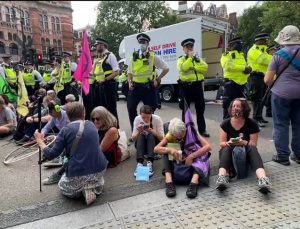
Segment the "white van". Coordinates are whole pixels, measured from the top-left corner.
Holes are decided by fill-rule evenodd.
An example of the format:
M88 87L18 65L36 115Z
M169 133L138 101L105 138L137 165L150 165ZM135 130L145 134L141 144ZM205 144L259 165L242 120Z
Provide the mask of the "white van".
M181 43L184 39L191 38L195 39L194 51L196 55L203 58L208 65L208 71L205 75L204 88L206 90L217 90L222 82L223 80L223 76L222 69L220 65L220 59L222 54L227 47L227 41L229 33L229 23L216 19L204 16L199 18L149 31L145 32L151 39L149 47L149 50L153 51L159 56L168 64L170 71L162 80L160 89L162 100L167 102L176 100L178 96L178 86L177 81L179 77L177 69L177 58L184 54L182 48ZM126 36L119 45L119 56L125 59L125 63L128 65L134 51L139 50L139 45L136 38L137 34Z

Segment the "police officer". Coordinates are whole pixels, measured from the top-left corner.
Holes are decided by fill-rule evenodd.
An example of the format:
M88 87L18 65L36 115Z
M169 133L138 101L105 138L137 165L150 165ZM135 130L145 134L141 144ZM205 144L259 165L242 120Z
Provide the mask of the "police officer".
M17 87L17 76L16 71L12 68L11 63L11 56L7 55L9 56L4 56L2 57L3 61L0 68L0 75L2 75L6 80L12 88L16 89Z
M75 79L73 77L74 72L76 71L77 65L76 63L71 61L71 59L72 53L67 51L66 51L62 53L63 60L61 61L62 66L58 66L58 68L62 67L62 71L60 73L62 78L62 82L64 86L64 90L60 91L57 95L60 100L62 105L63 105L66 103L65 99L66 95L71 94L73 94L76 98L77 102L79 97L79 92L75 90L74 89L74 88L76 85Z
M232 39L228 41L228 51L225 53L223 53L220 61L223 69L224 79L224 84L223 107L223 119L229 118L228 109L231 102L235 99L244 97L243 92L249 76L249 74L252 70L250 66L247 65L244 55L242 51L243 49L241 37L237 37Z
M24 75L23 77L26 89L27 89L28 96L31 96L35 94L35 91L39 89L41 85L42 86L44 86L46 84L43 79L41 75L38 71L34 69L33 65L34 64L29 61L28 61L24 63L25 70L24 68Z
M43 77L42 75L44 82L45 80L46 86L46 88L49 90L53 90L54 82L54 80L51 74L51 73L53 70L53 63L49 62L51 61L45 60L43 62L44 68Z
M255 36L255 43L249 50L247 54L247 61L252 70L250 77L249 83L251 88L253 92L252 96L253 106L253 119L255 119L260 127L265 127L264 123L268 123L268 121L264 120L262 116L262 110L263 106L262 104L262 99L266 91L266 86L264 82L264 76L267 70L269 64L271 60L272 56L267 53L267 47L268 49L267 42L270 36L266 33L262 33Z
M134 120L137 115L137 107L140 101L147 105L151 106L153 112L157 109L156 88L160 83L162 78L170 71L166 63L161 59L152 51L148 51L149 41L150 43L150 37L143 33L137 35L137 40L141 48L137 51L134 51L129 65L128 72L128 87L129 89L127 101L127 106L131 128L133 131L133 124ZM156 73L155 68L162 69L161 73L157 77Z
M93 73L95 78L96 84L95 97L96 95L96 106L103 106L115 116L119 124L118 116L117 112L116 93L116 82L114 78L119 75L119 66L117 60L115 56L112 52L108 51L108 41L101 38L97 38L95 44L97 52L100 56L95 62L93 68Z
M208 69L208 65L200 58L194 54L194 46L195 40L191 38L187 38L181 42L185 55L179 57L177 61L177 68L179 72L179 80L180 106L182 110L182 117L184 117L184 98L189 107L191 102L194 102L196 111L198 130L201 135L205 137L211 136L207 133L206 128L205 117L204 119L205 104L203 91L203 87L204 73L206 73Z
M118 89L120 86L121 88L122 94L125 95L125 99L127 97L128 91L127 74L127 68L128 66L124 64L120 64L120 68L119 75L115 77L116 85L116 96L117 100L119 100Z

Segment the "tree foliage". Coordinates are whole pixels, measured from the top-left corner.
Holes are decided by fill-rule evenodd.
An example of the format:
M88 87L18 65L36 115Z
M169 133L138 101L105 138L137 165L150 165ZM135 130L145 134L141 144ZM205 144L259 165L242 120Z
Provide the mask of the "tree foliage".
M279 31L284 27L288 25L294 25L299 27L300 21L300 11L298 10L300 6L300 1L265 1L260 4L257 4L245 10L242 16L238 18L239 24L238 31L238 35L242 36L245 43L245 46L247 49L251 47L254 42L254 38L256 34L264 32L269 33L271 38L269 43L274 44L275 42L274 40L277 36Z
M176 23L182 21L175 15L171 14L166 6L164 1L101 1L97 7L97 17L94 34L95 37L99 36L109 41L109 50L113 52L117 55L119 45L125 36L126 36L140 32L142 28L143 22L145 18L149 20L153 28L157 28L168 25Z

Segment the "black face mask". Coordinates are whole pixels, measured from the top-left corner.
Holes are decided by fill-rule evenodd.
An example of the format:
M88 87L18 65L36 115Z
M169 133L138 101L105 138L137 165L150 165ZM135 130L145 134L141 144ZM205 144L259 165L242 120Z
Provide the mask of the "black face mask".
M236 45L235 43L234 50L238 50L236 51L241 52L243 50L243 46L242 43L237 43Z

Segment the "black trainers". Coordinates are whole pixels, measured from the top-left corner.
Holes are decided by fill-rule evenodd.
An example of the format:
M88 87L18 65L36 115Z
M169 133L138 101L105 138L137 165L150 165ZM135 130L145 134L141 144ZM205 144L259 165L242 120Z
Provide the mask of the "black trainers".
M227 187L229 183L228 178L224 176L219 176L219 174L216 182L217 186L216 189L218 189L220 191L225 191L223 190L227 189Z
M26 136L25 136L20 140L15 142L17 146L18 145L19 146L24 144L28 142L29 142L30 138Z
M192 199L193 197L194 199L197 195L198 184L197 184L191 182L186 192L187 197Z
M260 192L264 194L267 194L271 192L270 189L271 184L268 177L262 177L258 179L258 183L259 191Z
M294 161L299 164L300 164L300 157L297 157L293 152L290 156L290 159Z
M290 165L290 161L288 160L280 160L277 154L275 155L273 155L272 160L275 162L279 163L283 165L288 166Z
M264 119L262 117L260 121L263 123L268 123L270 122Z
M176 189L174 184L172 183L174 182L168 182L170 183L166 183L166 196L169 197L174 197L176 194Z
M210 137L210 134L206 131L202 131L204 132L200 132L200 135L204 137L208 137L206 138Z

